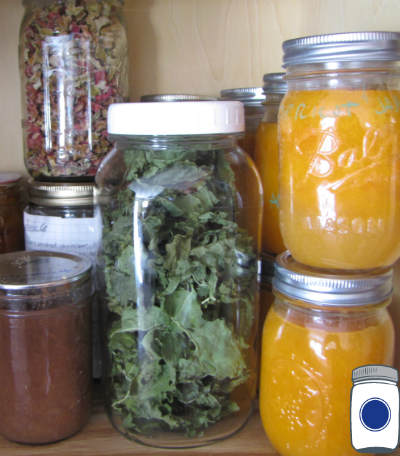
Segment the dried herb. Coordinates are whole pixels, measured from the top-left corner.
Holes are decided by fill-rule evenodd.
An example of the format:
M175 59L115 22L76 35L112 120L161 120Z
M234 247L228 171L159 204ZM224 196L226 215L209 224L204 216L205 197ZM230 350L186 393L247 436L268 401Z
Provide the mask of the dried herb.
M107 107L112 103L126 100L128 95L127 72L127 45L125 31L119 20L123 0L118 0L27 0L30 9L21 26L20 61L25 107L24 131L25 137L25 162L30 173L35 177L65 177L94 176L99 164L110 149L106 128Z
M193 145L189 148L177 147L158 151L143 147L124 152L127 185L122 185L113 202L103 207L103 264L106 293L105 299L109 313L107 336L107 344L110 369L108 381L111 394L112 412L121 416L124 428L134 433L148 433L156 431L179 431L191 436L197 435L210 425L240 409L232 393L239 385L254 382L249 343L254 321L254 296L256 288L256 259L251 239L235 222L235 200L234 177L223 150L211 150Z

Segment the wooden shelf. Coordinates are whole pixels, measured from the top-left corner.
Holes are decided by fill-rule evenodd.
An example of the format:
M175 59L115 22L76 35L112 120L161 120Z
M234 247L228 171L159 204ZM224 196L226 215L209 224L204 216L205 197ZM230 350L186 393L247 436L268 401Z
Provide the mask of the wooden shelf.
M238 433L230 438L212 445L194 449L182 450L165 450L144 446L129 440L118 433L112 426L104 411L102 404L98 402L94 406L92 415L88 423L82 431L73 437L55 444L35 446L29 446L12 443L0 437L0 456L7 456L119 456L150 455L155 456L169 454L174 454L180 456L210 455L227 456L233 455L254 456L277 456L268 441L263 430L258 414L254 414L247 425Z
M247 425L239 432L230 438L212 445L194 449L180 450L165 450L144 446L129 440L122 436L113 428L104 411L101 403L96 403L91 418L85 428L75 436L59 443L47 445L31 446L12 443L0 437L0 456L127 456L144 455L158 456L171 454L179 456L200 456L204 455L229 456L279 456L269 443L264 433L258 413L254 414ZM400 456L400 448L391 454L395 456Z

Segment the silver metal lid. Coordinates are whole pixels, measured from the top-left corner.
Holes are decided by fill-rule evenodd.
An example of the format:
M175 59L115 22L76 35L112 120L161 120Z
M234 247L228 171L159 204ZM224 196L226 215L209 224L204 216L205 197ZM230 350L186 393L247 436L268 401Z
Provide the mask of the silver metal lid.
M352 379L354 383L356 382L368 380L387 380L391 381L398 382L398 373L397 369L384 365L365 365L357 368L353 369L352 374Z
M37 205L54 206L85 206L93 204L94 188L94 183L63 183L41 182L30 180L28 183L28 197L29 201Z
M284 54L283 59L283 67L285 68L289 66L316 63L325 63L335 61L377 61L400 60L400 33L396 32L378 32L357 32L343 33L309 36L284 41L282 46Z
M189 101L216 101L218 98L204 95L182 94L147 94L140 97L140 102L168 102Z
M334 270L330 272L306 266L295 261L288 250L278 256L275 263L275 273L272 286L281 293L291 298L310 303L319 307L327 307L358 306L379 303L391 297L392 291L392 278L393 272L392 268L381 268L366 272L354 271L344 274Z
M268 73L263 76L263 90L266 95L270 93L275 94L285 94L288 89L287 82L285 78L285 73L281 72L279 73Z
M91 263L88 259L74 255L60 252L36 251L20 251L10 253L0 254L0 296L15 297L31 296L37 294L43 294L43 298L47 298L45 289L54 292L61 288L65 289L66 285L90 279Z
M265 96L261 87L249 87L245 88L241 88L225 89L220 92L220 99L226 101L228 100L241 101L245 106L248 105L262 104L265 100Z

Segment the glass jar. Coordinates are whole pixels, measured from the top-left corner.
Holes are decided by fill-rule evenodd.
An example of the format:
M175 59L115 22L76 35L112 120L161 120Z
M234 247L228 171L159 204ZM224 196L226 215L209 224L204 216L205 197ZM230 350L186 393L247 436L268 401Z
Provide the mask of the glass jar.
M126 33L121 21L123 0L24 0L25 13L20 30L19 56L21 81L25 163L29 173L36 179L47 180L93 180L99 164L111 147L106 134L106 118L108 106L112 103L126 100L128 96L128 65Z
M15 251L24 249L24 235L22 215L23 207L23 195L22 178L19 174L13 173L0 173L0 253Z
M243 107L239 102L196 102L115 104L109 108L108 129L117 146L103 162L96 177L103 222L101 265L105 318L106 407L112 423L125 436L151 446L177 448L203 445L229 436L245 424L251 413L256 390L257 265L257 236L246 225L248 218L243 211L244 206L252 210L252 221L261 219L261 195L251 201L234 186L238 172L245 180L257 180L256 168L248 166L247 157L236 144L236 135L244 130Z
M185 94L147 94L140 97L140 102L167 102L188 101L216 101L217 98L209 96L203 95Z
M358 454L351 446L350 423L350 402L353 369L368 364L392 364L394 354L394 328L387 309L392 294L392 268L383 268L372 270L367 273L355 272L338 275L298 264L290 255L288 251L277 257L273 284L275 299L266 319L263 332L260 389L260 412L264 428L271 443L282 456L354 456Z
M0 254L0 369L2 385L0 389L0 434L9 440L29 444L40 444L58 441L77 433L87 422L91 407L90 304L92 292L89 261L73 255L50 252L23 252Z
M251 158L254 158L255 148L255 143L257 128L263 117L264 112L263 103L265 99L262 88L258 87L249 87L243 88L225 89L220 92L221 100L235 100L240 101L244 104L245 114L245 129L244 136L238 139L238 144L249 154Z
M60 183L40 182L31 180L28 184L28 203L23 212L26 250L35 250L58 251L75 254L90 259L95 266L97 253L101 239L101 221L100 216L94 205L94 183ZM93 329L92 333L93 343L93 378L100 378L102 370L101 363L101 351L99 339L99 316L97 299L92 299L92 311Z
M282 102L279 114L280 148L280 226L284 243L298 262L316 267L349 270L364 270L393 264L400 255L400 198L400 84L399 71L400 51L400 34L392 32L357 32L300 38L283 43L284 55L284 66L287 70L288 92Z
M274 254L278 254L286 250L281 236L279 222L279 161L278 140L277 121L279 105L283 97L287 90L287 84L284 78L286 73L271 73L263 75L264 87L265 101L264 106L265 110L263 118L257 129L254 161L260 174L263 186L264 194L264 205L262 239L262 251Z

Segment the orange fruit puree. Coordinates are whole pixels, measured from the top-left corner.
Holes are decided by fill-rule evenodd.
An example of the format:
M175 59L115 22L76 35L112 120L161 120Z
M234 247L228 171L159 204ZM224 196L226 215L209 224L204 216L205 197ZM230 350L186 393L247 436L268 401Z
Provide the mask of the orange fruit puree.
M264 192L264 206L262 236L262 250L272 253L277 254L286 250L281 236L279 224L279 163L278 140L277 123L267 122L262 122L259 126L257 131L255 155L254 160L260 175L262 181Z
M400 92L385 90L336 90L296 91L289 92L283 100L279 114L280 178L280 224L284 243L297 261L314 267L345 269L366 269L393 264L400 255Z
M393 326L386 309L381 309L368 320L362 318L354 320L349 324L341 317L327 329L321 323L313 327L305 327L303 322L282 316L272 307L268 314L263 332L260 389L260 412L264 428L272 444L282 456L351 456L359 454L351 447L350 424L350 397L352 385L352 368L367 364L391 364L393 357Z

